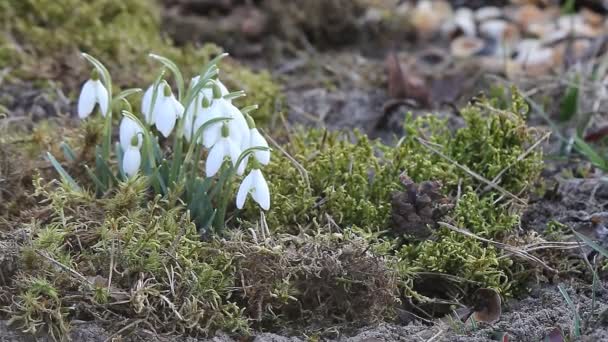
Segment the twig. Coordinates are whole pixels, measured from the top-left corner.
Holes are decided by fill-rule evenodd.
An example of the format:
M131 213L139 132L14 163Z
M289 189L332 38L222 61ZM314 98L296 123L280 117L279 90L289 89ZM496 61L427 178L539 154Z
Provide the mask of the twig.
M298 170L301 176L305 181L307 186L307 188L310 192L311 189L310 182L307 170L284 149L269 135L264 132L263 132L266 138L282 153L293 163Z
M108 292L111 287L112 279L113 275L114 263L115 245L114 246L115 241L116 240L112 239L111 249L110 262L110 266L108 280L107 286Z
M426 341L427 342L431 342L435 340L445 333L447 331L443 329L439 329L441 330Z
M94 288L94 284L81 274L79 273L75 270L63 264L42 252L37 250L34 252L40 256L46 259L52 263L70 273L84 284L88 285L90 291Z
M104 342L108 342L112 341L114 337L118 336L123 332L139 324L144 321L143 319L139 319L132 322L114 333L104 340Z
M471 170L467 167L456 162L441 152L434 148L430 146L427 141L417 137L416 139L425 147L434 153L445 159L467 173L474 178L485 183L494 189L499 191L515 200L521 204L526 205L527 203L523 200L502 187L497 184L492 182L488 180L484 177Z
M549 266L539 258L532 255L523 250L514 247L507 244L495 241L481 237L467 230L459 228L445 222L439 222L438 224L441 226L462 234L493 245L498 248L503 249L513 254L535 262L541 265L546 269L554 273L558 273L556 270Z
M552 132L548 132L540 138L523 153L517 157L517 159L509 164L498 173L491 182L497 184L500 179L509 169L529 155L533 150L541 144L544 140L548 139ZM486 192L490 189L487 187L481 192Z

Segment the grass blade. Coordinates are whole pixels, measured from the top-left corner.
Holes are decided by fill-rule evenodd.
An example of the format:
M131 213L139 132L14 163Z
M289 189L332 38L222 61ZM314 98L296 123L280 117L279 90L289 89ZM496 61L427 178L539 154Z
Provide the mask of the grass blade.
M68 161L72 162L76 160L76 156L72 149L66 142L62 142L60 146L63 152L65 157Z
M67 172L51 153L47 152L47 157L53 166L60 175L65 182L74 190L81 191L81 189L76 182Z
M591 239L583 234L573 230L574 234L581 240L586 244L595 250L603 256L608 258L608 250L601 246Z
M558 288L574 315L574 333L575 337L580 337L581 335L581 319L579 314L574 303L563 285L564 284L560 284L559 283Z
M608 161L604 158L597 152L593 148L592 146L580 138L575 136L574 141L574 146L578 152L585 156L593 165L599 168L604 171L608 171Z
M154 59L160 62L173 73L174 77L175 76L178 89L178 101L182 102L182 98L184 94L184 79L182 74L178 66L174 62L167 58L159 55L153 54L148 55Z

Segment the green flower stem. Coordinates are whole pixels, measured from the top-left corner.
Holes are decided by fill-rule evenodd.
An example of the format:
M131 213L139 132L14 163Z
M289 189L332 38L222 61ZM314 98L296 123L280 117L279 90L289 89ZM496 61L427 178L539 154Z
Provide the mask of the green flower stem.
M193 137L192 137L190 145L186 154L183 160L182 164L187 165L191 160L194 153L195 146L198 145L198 141L202 134L205 129L213 124L225 121L232 120L232 118L226 117L221 117L219 118L215 118L210 120L206 122L200 127L198 129ZM184 175L184 169L182 168L178 179L182 179Z

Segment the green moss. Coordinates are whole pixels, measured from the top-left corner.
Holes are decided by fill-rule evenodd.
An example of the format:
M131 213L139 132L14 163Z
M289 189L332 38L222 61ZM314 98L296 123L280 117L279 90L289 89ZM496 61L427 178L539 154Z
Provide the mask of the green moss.
M519 216L515 213L511 213L496 205L494 196L486 196L482 198L469 187L459 200L453 213L453 217L458 226L469 230L474 233L486 238L494 238L501 239L511 231L516 226L519 221Z
M29 306L25 306L31 293L30 278L51 284L56 284L54 310L58 312L87 297L92 304L88 310L101 314L112 314L130 318L140 317L166 332L177 332L193 334L208 334L218 329L233 332L246 333L249 328L242 309L228 299L235 282L235 269L232 263L232 256L223 251L217 241L201 242L195 226L182 206L170 207L159 197L150 199L146 197L146 182L142 179L135 179L121 185L115 193L103 199L96 199L91 194L72 191L65 187L37 184L37 193L47 204L46 211L49 216L42 222L35 221L30 225L33 233L32 248L23 248L22 261L27 267L22 269L23 275L17 282L23 301L12 306L10 311L15 321L28 328L35 327L37 323L25 318L31 316ZM62 337L66 331L63 326L71 317L66 316L62 322L44 320L46 330L60 329Z
M397 253L401 260L422 271L442 273L454 275L466 281L463 285L489 287L499 290L504 294L508 294L510 284L507 271L513 261L509 259L498 259L499 253L495 248L483 244L478 241L448 229L442 229L436 233L436 240L430 240L417 244L406 245Z
M460 186L487 187L487 183L479 180L455 164L463 166L491 182L499 175L498 184L513 194L518 194L528 188L537 178L542 168L542 153L535 149L526 154L528 148L539 138L535 131L527 127L524 117L528 110L524 99L514 92L511 102L503 107L498 107L493 99L480 99L478 103L467 106L460 111L466 125L452 133L445 123L431 116L419 118L414 121L410 116L406 120L406 136L401 144L390 152L389 157L398 168L403 170L417 182L430 179L437 179L442 181L448 190L455 190L462 179ZM431 148L421 146L420 139L428 141ZM444 154L442 157L431 149Z
M390 212L389 194L399 186L391 176L391 173L375 154L375 142L370 141L366 136L356 132L352 138L356 142L350 142L348 136L339 132L329 132L322 130L313 129L306 131L300 131L291 136L291 140L286 150L303 169L298 168L291 159L278 153L274 154L271 163L264 171L271 180L270 184L273 207L268 217L270 227L276 229L286 229L310 220L327 219L327 214L337 225L364 227L370 231L378 231L386 225ZM251 216L256 214L251 206Z
M506 108L496 108L492 100L484 100L461 110L465 126L452 132L444 122L432 116L415 119L408 117L405 124L406 136L394 147L384 145L359 134L350 135L338 132L331 133L320 130L298 131L291 135L285 149L290 158L275 152L272 162L265 170L271 185L272 207L267 216L270 227L280 231L300 231L304 222L327 222L331 227L335 224L342 229L351 229L379 244L374 250L386 255L397 252L395 266L409 292L413 273L424 271L441 272L456 276L478 286L488 286L498 289L503 293L510 293L510 259L499 258L500 252L493 247L476 239L445 229L440 229L427 241L400 246L384 239L381 232L390 230L391 193L402 189L398 176L403 172L417 182L436 180L443 183L446 195L452 196L456 205L447 217L457 226L485 238L501 240L508 237L519 221L522 206L516 200L493 188L487 187L487 181L493 180L510 193L525 197L525 192L537 178L542 167L542 155L535 150L527 151L537 138L535 132L527 128L525 122L525 109L520 97L515 96Z
M28 333L35 334L46 330L46 334L54 340L59 342L68 332L70 327L66 319L68 308L64 307L61 302L58 289L45 278L37 277L24 277L19 281L20 293L6 310L14 313L8 323L17 326L23 331Z
M282 229L313 219L326 219L327 214L340 226L356 226L368 232L377 232L388 228L391 193L402 188L397 179L403 171L415 181L438 180L442 182L447 194L454 194L458 187L484 190L487 185L458 166L467 168L489 181L500 175L497 183L512 194L520 194L536 180L542 167L542 155L536 151L524 154L535 138L535 133L527 128L520 107L518 97L509 111L491 107L489 100L479 105L472 105L462 110L466 126L451 133L445 122L430 116L406 120L406 135L395 148L369 140L366 136L356 133L352 136L337 132L330 133L320 130L301 130L292 134L285 150L300 167L288 157L275 152L272 162L265 170L271 182L273 208L268 216L271 227ZM481 219L473 217L460 222L472 230L492 237L499 231L507 231L517 220L501 208L489 209L501 193L489 189L478 196L473 194L467 196L462 205L467 204L466 210L480 210L476 215L488 220L481 226ZM443 156L433 152L427 146L439 151ZM425 147L421 139L428 142Z

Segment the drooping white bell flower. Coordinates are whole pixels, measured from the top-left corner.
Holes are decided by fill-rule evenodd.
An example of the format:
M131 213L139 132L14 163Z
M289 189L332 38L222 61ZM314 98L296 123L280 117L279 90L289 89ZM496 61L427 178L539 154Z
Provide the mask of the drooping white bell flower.
M136 146L130 145L124 153L122 163L123 170L126 175L130 177L136 174L140 168L141 162L141 156L140 149Z
M138 135L143 134L143 129L133 120L126 116L124 116L120 123L119 130L119 138L120 144L124 152L131 146L133 137ZM138 143L140 149L142 141L139 138Z
M123 151L122 166L123 172L129 177L137 173L141 164L141 154L140 150L143 144L143 128L138 125L135 121L124 115L119 127L119 139L121 147Z
M159 95L156 103L152 111L152 115L156 127L165 138L170 135L175 126L177 118L182 116L184 111L184 107L174 96L169 86L165 85L163 88L163 93Z
M231 139L229 132L229 126L225 122L222 126L222 136L211 148L208 155L205 166L206 176L208 177L212 177L218 172L226 157L229 158L235 167L241 152L239 144ZM241 163L237 170L237 174L243 174L245 164Z
M248 194L250 194L254 201L258 203L262 209L267 210L270 208L270 194L268 185L260 169L255 168L244 178L238 190L236 201L237 208L242 209Z
M90 79L85 82L81 90L78 102L78 114L81 119L87 118L93 111L96 104L98 104L102 115L105 117L108 110L109 98L108 92L107 90L100 80L96 70L94 70Z
M246 121L239 109L223 98L214 98L208 110L198 116L195 122L194 129L195 131L210 120L218 118L231 118L228 123L231 139L238 144L241 149L249 144L249 129ZM203 143L205 147L209 148L215 144L221 137L222 123L218 123L212 124L203 131Z

